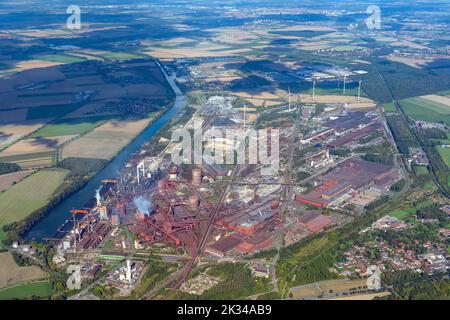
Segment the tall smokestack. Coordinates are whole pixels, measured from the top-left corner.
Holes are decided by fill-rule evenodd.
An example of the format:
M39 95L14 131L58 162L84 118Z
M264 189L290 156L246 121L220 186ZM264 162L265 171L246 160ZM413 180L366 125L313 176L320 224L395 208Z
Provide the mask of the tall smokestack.
M195 211L197 211L199 207L199 197L197 195L193 195L189 197L189 206L190 210Z
M132 275L131 264L131 260L127 260L126 278L126 279L131 285L132 279Z
M200 168L194 168L192 171L192 182L193 186L197 188L201 186L202 176L202 172Z

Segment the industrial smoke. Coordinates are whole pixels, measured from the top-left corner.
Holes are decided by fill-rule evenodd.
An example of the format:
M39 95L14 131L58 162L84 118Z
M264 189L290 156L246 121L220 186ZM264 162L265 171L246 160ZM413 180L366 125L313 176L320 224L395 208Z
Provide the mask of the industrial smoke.
M133 202L136 206L138 210L142 213L146 215L149 215L152 204L150 200L145 199L143 196L139 196L139 197L134 198Z

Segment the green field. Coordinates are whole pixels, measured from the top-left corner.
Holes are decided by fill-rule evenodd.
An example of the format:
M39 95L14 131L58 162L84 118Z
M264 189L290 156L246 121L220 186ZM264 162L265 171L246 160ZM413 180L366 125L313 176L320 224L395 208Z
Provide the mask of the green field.
M430 206L434 204L430 201L429 200L418 203L415 208L410 207L402 208L404 209L395 210L389 213L390 216L393 216L399 219L403 220L414 214L419 210Z
M397 218L402 220L406 218L412 214L415 214L416 210L412 208L405 208L407 209L397 210L393 211L389 213L389 215Z
M82 62L86 60L82 58L68 55L57 54L53 54L51 55L38 55L34 57L34 58L38 60L45 61L60 63L73 63Z
M441 146L436 146L436 148L445 164L448 166L446 167L450 167L450 148L444 148Z
M398 112L393 102L389 102L391 103L387 103L383 105L383 107L386 113L387 112L394 113L398 113Z
M417 175L428 175L428 168L425 166L415 166L414 168Z
M419 120L431 122L443 122L450 125L450 108L442 104L435 102L419 97L405 99L400 101L400 103L404 110L409 116L415 120Z
M50 124L40 129L30 136L31 138L42 137L47 137L68 135L83 134L107 122L107 120L113 117L81 117L79 118L62 119Z
M46 298L50 297L52 293L52 289L50 283L47 281L41 281L37 282L32 282L24 284L17 285L0 290L0 300L26 299L33 297Z
M35 173L0 194L0 228L10 223L20 221L36 210L46 205L51 197L62 183L69 171L60 169L46 169Z
M110 52L112 53L103 54L102 57L106 59L113 60L129 60L136 59L140 58L140 56L132 54L126 53L114 52Z

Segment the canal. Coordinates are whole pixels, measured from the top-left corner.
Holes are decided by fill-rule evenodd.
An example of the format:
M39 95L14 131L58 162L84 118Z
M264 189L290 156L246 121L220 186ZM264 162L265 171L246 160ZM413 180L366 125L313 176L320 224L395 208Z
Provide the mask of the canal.
M143 144L147 142L174 117L186 106L187 100L175 83L173 77L169 77L161 66L160 67L176 95L175 104L140 134L100 171L81 189L75 193L67 197L51 210L39 221L28 230L24 237L28 241L34 240L41 241L45 238L53 238L57 232L58 228L65 223L65 221L71 217L69 211L73 209L82 207L94 197L95 191L100 185L102 180L113 178L128 161L132 155L138 151Z

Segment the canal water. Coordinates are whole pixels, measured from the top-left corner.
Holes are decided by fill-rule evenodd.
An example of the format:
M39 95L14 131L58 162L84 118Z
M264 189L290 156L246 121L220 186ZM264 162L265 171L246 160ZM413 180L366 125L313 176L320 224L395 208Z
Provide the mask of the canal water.
M71 218L70 210L82 207L95 196L95 191L100 185L102 180L113 178L117 176L117 174L129 160L132 154L138 152L141 146L149 140L163 127L184 108L187 102L186 98L176 85L173 79L166 74L161 67L176 96L174 105L153 123L149 126L131 143L122 150L114 159L109 162L107 166L97 173L82 189L66 198L49 212L24 235L25 240L31 241L32 240L41 241L45 238L53 238L57 232L58 228L65 223L66 220Z

